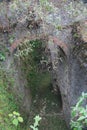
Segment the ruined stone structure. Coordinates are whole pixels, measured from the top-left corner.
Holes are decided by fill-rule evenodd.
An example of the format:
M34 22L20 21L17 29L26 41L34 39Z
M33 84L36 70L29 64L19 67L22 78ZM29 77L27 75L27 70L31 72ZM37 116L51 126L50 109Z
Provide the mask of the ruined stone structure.
M45 34L42 26L42 22L39 18L35 17L32 16L36 15L32 13L30 15L26 7L21 14L21 11L18 12L19 14L16 15L17 12L13 11L15 15L13 16L14 15L10 13L9 14L10 10L8 10L8 14L10 19L8 25L8 22L5 23L5 21L7 21L7 18L2 17L1 15L0 20L0 31L2 38L4 35L6 39L5 40L1 39L0 45L1 44L3 40L3 43L9 43L8 38L11 35L15 35L15 37L13 41L14 44L9 47L10 54L11 55L7 56L6 65L7 69L10 69L12 61L9 62L13 56L13 52L21 42L27 38L31 40L39 38L37 39L43 39L43 34L45 35L44 36L48 42L48 48L50 51L50 60L52 63L52 71L51 71L53 79L53 85L54 89L58 90L59 88L62 99L63 112L64 112L65 119L69 127L71 105L75 105L75 102L76 104L78 98L81 94L83 92L87 92L87 23L85 15L84 16L77 19L77 17L75 18L71 18L69 14L63 10L64 5L67 5L63 2L58 1L60 5L61 6L57 8L59 12L55 13L51 13L47 15L46 20L47 24L45 26ZM19 83L16 84L19 86L18 93L23 93L23 100L24 110L26 107L26 111L31 108L30 107L30 101L28 104L28 99L30 100L30 96L27 100L26 98L27 98L26 96L28 92L27 87L25 91L25 86L24 81L22 85L19 78L19 80L15 80ZM16 73L15 78L20 77L21 73L19 68L20 68L20 64L19 66L18 71L20 72ZM56 29L53 25L54 21L56 24ZM33 19L32 27L30 27L30 22L32 22ZM60 18L58 17L61 16L61 20L59 24L59 22ZM4 18L4 19L4 23L2 22L3 18ZM22 90L21 91L20 86L22 86ZM32 17L31 21L28 20ZM86 6L84 4L82 8ZM16 88L15 91L17 91Z

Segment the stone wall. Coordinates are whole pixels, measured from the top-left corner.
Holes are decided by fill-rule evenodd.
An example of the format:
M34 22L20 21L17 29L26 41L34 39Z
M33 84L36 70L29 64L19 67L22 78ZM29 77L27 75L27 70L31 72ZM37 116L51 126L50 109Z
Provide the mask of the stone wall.
M53 42L57 42L55 43L57 44L51 43L50 42L48 48L49 46L51 53L51 57L53 68L52 74L53 76L53 81L54 89L55 87L57 91L57 88L60 89L61 95L62 96L63 110L67 124L69 127L70 116L71 106L75 105L77 101L79 96L80 96L82 92L87 92L86 80L87 78L87 63L86 59L87 47L86 37L85 33L87 32L87 28L86 21L83 22L77 22L72 25L73 26L67 29L68 30L63 30L63 32L61 36L65 38L65 42L62 41L62 42L57 39ZM67 32L67 35L64 32L64 31ZM84 29L84 34L83 32L82 34L83 31ZM67 43L67 44L65 43L66 41ZM61 44L61 45L59 44L60 42ZM82 26L83 25L84 23L84 26ZM84 28L85 26L85 31ZM68 37L66 36L68 35Z

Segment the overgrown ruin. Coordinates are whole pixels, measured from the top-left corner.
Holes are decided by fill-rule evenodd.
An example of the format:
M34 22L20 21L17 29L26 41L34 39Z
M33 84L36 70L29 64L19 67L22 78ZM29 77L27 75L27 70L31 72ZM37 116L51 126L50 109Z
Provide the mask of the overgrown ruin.
M18 51L21 47L19 46L27 42L38 40L44 41L45 45L46 45L43 50L44 54L48 57L46 62L43 58L41 63L41 60L40 63L40 68L42 63L42 71L45 65L45 69L50 73L51 77L51 83L50 83L53 87L54 92L60 97L63 114L68 127L69 127L71 107L76 104L78 98L81 94L83 92L87 92L87 15L86 17L87 10L87 6L81 2L71 1L66 0L66 1L60 0L62 1L58 0L54 1L52 0L53 4L52 8L54 8L53 10L46 12L42 9L43 13L39 15L39 9L37 9L39 2L37 1L30 1L20 0L17 7L17 3L11 2L4 2L0 1L0 12L1 10L0 19L0 50L2 53L4 46L7 48L6 54L6 60L2 62L2 64L5 68L7 70L13 69L13 76L15 80L14 88L10 91L13 91L17 97L22 107L22 110L26 112L29 116L30 109L31 107L32 95L28 86L28 83L25 75L22 70L22 66L23 62L22 63L21 58L16 59L14 56ZM43 81L49 84L47 80ZM82 11L83 15L80 15ZM80 11L80 6L82 10ZM34 8L34 4L36 5ZM49 0L50 3L51 0ZM5 12L2 11L5 10ZM74 6L77 5L76 7ZM44 16L42 15L45 14Z

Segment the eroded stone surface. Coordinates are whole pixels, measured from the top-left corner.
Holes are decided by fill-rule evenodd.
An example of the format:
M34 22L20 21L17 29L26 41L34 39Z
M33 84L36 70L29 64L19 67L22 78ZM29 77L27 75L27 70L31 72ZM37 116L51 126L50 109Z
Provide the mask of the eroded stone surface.
M64 35L63 43L67 41L67 42L69 46L67 46L69 50L67 54L63 52L63 48L59 49L57 45L52 48L51 49L51 55L54 55L54 60L53 64L56 66L53 69L53 75L57 75L55 76L56 80L56 82L55 84L55 79L54 81L54 85L56 84L56 88L57 87L59 87L62 97L63 105L63 109L66 120L68 125L69 125L68 122L70 119L70 114L71 106L75 105L79 96L80 96L82 92L86 92L87 90L86 84L87 72L87 44L83 38L82 40L81 33L79 33L78 34L78 29L80 29L82 30L80 26L79 27L77 23L73 23L76 24L77 31L78 35L77 37L70 36L71 37L72 37L72 40L67 37L65 37L66 35ZM72 36L72 32L74 26L72 26L71 32L69 31L67 35L68 35L68 37L71 33ZM52 51L53 49L54 47L54 51ZM73 40L73 44L72 42ZM63 38L63 35L62 36Z

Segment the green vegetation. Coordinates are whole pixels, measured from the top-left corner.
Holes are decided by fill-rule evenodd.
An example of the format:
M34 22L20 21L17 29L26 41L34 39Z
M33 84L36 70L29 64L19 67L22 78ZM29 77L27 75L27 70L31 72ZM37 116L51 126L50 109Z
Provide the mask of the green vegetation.
M0 59L1 61L5 61L5 55L2 53L0 53Z
M17 100L16 99L16 98L12 92L12 88L14 84L14 79L12 78L12 74L10 70L8 71L1 67L0 70L0 130L24 130L26 126L24 125L26 122L27 118L25 118L23 112L22 114L24 118L25 122L24 120L23 126L21 123L18 122L23 122L23 118L22 118L18 112L21 110L19 110L19 105ZM13 114L8 114L11 113ZM17 112L15 111L19 111Z
M22 68L21 68L24 72L27 80L29 84L30 89L31 89L32 94L33 98L36 94L37 93L39 93L41 89L42 92L46 87L48 87L49 86L51 78L50 75L49 71L47 70L47 66L48 62L47 61L47 57L45 51L46 44L43 41L39 40L30 41L30 42L26 40L25 43L26 44L24 44L19 47L20 49L16 55L20 57L21 59L22 64Z
M87 104L85 107L84 104L85 106L84 102L85 102L87 97L87 93L85 93L83 92L77 103L73 108L72 106L71 117L71 128L73 128L73 130L81 130L86 127L87 127Z
M53 116L45 117L44 120L40 123L42 123L40 126L40 130L68 130L68 128L66 126L65 122L62 118L57 115L56 116L52 115Z
M49 116L47 116L45 115L45 116L41 116L42 117L42 120L40 122L39 130L67 130L66 124L65 121L62 119L62 117L59 117L58 115L53 115L53 114ZM31 121L31 123L30 123L30 120L29 121L30 124L34 121ZM31 119L32 120L32 119ZM29 127L28 127L29 128ZM27 129L28 130L28 129Z
M6 57L6 52L8 52L8 48L7 50L6 48L3 44L1 45L0 46L0 63L3 61L5 61ZM0 65L1 65L2 64L0 64Z
M0 57L0 130L24 130L25 125L24 127L18 123L18 125L16 128L17 120L13 120L11 119L13 118L9 117L9 113L12 113L14 111L19 111L19 102L18 102L16 97L12 91L14 84L14 80L13 73L14 73L12 69L9 70L5 68L4 63L5 62L1 62L6 60L6 57L8 54L9 53L8 50L5 45L1 44L0 52L1 50ZM20 123L23 120L19 118L21 118L20 116L17 118ZM14 113L12 114L17 114L18 113ZM24 118L24 114L22 114L23 116ZM13 116L16 117L14 116L18 117L16 115ZM14 122L14 126L13 124Z
M9 115L8 117L9 112L11 112L15 110L18 110L18 106L17 105L14 97L11 92L10 93L9 87L12 87L13 81L13 79L9 76L8 78L8 74L1 68L0 69L0 130L15 130L15 129L11 124L10 120L9 119ZM9 89L9 94L8 92Z
M42 118L38 115L34 117L35 122L34 123L33 125L30 125L30 128L34 130L38 130L39 122L41 119Z
M13 125L15 125L17 127L19 123L22 123L23 122L23 118L19 115L21 114L15 111L12 112L14 113L9 114L9 116Z

